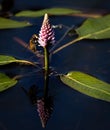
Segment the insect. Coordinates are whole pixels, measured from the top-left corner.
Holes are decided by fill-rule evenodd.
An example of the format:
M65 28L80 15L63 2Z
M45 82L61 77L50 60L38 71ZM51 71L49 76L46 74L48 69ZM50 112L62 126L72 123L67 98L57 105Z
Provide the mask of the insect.
M29 49L33 51L34 52L36 52L36 46L38 43L38 36L35 34L33 34L29 42Z
M20 44L25 48L27 48L27 49L35 54L37 54L38 57L41 57L41 53L40 55L38 50L40 49L37 48L37 44L39 47L38 39L38 35L37 34L33 34L29 41L29 44L27 45L28 44L21 39L17 37L14 37L14 40ZM58 25L53 25L53 28L57 28L61 29L64 28L68 30L63 34L63 35L56 43L53 47L50 48L50 53L54 52L55 53L54 49L55 49L58 44L68 35L66 34L73 35L74 35L74 32L73 27L75 26L70 27L60 24Z

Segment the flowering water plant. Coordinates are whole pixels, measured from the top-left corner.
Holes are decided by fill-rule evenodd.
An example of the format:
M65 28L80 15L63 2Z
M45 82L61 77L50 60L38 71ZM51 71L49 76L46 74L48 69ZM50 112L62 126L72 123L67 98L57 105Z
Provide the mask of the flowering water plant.
M46 14L45 13L43 22L41 28L41 29L39 33L38 43L39 43L42 48L43 46L44 52L44 94L43 98L42 98L38 100L37 101L37 110L39 114L41 120L42 126L43 127L45 127L46 124L49 117L50 117L52 109L52 105L51 104L53 103L48 104L50 103L48 102L50 98L49 96L48 98L48 92L49 76L49 46L50 46L55 43L55 38L53 29L49 21L48 14Z
M55 36L54 31L51 24L49 20L49 19L47 12L44 16L44 19L38 36L34 35L32 37L29 42L30 42L30 44L28 48L27 45L22 42L21 43L21 44L37 56L39 63L37 64L41 67L37 66L36 62L32 62L24 60L19 60L11 56L1 55L0 56L0 65L7 65L7 64L15 62L24 64L33 65L34 67L38 67L36 73L41 72L40 74L43 74L43 78L44 84L40 83L38 86L34 84L34 86L30 88L28 94L32 100L32 102L37 108L38 114L40 118L42 125L44 129L46 125L48 120L49 119L53 109L53 99L48 91L48 89L50 78L50 71L51 73L49 57L51 52L54 54L68 46L79 41L83 39L105 39L110 38L110 34L109 36L110 30L109 25L110 17L109 15L100 18L94 19L89 18L79 27L73 30L68 30L75 33L76 33L78 37L60 47L55 50L52 51L50 50L56 47L55 45L53 48L49 48L52 47L55 43ZM71 71L66 74L61 74L57 75L61 81L65 84L78 91L89 96L109 102L110 102L110 84L109 84L89 75L82 72L76 71ZM17 83L18 79L23 77L24 76L30 75L30 73L22 75L18 75L13 78L8 78L10 77L2 73L0 73L0 91L3 91L13 86ZM37 88L41 87L41 85L45 85L43 87L43 95L41 96L37 95L38 93ZM36 49L38 44L43 48L40 52ZM20 43L20 41L18 38L18 42ZM40 60L41 61L43 62L41 64ZM56 45L59 43L58 41ZM42 51L43 49L43 53L42 55ZM104 22L107 21L108 23ZM31 74L33 73L32 71Z

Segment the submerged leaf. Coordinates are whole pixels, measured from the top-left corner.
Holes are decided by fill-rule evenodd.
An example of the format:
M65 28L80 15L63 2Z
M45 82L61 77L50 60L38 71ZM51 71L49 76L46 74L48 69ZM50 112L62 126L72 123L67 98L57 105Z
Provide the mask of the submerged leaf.
M67 8L51 8L49 9L45 9L37 11L22 11L16 14L17 17L38 17L42 16L46 13L53 15L64 15L77 13L81 13L81 11L77 10L75 10Z
M76 29L76 31L78 35L80 38L81 39L105 39L110 38L110 15L108 15L98 18L89 18L86 20L85 21L80 27Z
M110 102L110 84L109 84L98 79L87 74L80 72L74 71L72 72L71 72L66 75L60 75L60 78L62 82L74 89L82 93L95 98L98 99L99 99Z
M2 73L0 73L0 92L4 91L5 90L14 86L17 82L17 80L9 78L8 76Z
M21 22L13 20L0 17L0 29L5 29L18 28L22 27L31 26L31 24L27 22Z
M29 65L27 64L31 65L35 65L34 66L36 65L32 62L24 60L19 60L11 56L1 55L0 56L0 65L4 65L16 62L19 63L26 64Z

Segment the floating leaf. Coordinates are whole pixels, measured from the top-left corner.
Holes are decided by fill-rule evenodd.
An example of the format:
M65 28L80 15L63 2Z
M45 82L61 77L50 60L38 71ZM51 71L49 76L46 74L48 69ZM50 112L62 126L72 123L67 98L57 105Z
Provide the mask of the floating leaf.
M19 63L25 64L34 65L34 66L36 65L32 62L24 60L19 60L11 56L1 55L0 56L0 65L4 65L16 62Z
M63 15L72 14L81 13L81 11L77 10L75 10L67 8L52 8L48 9L45 9L37 11L27 11L29 10L25 11L22 11L16 14L17 17L38 17L42 16L46 13L53 15Z
M108 15L98 18L88 18L80 27L76 29L77 34L79 35L80 39L105 39L110 38L110 15Z
M74 71L72 72L71 72L66 75L60 75L60 78L62 82L74 89L82 93L95 98L110 102L110 84L109 84L98 79L87 74L80 72Z
M71 41L60 47L53 52L53 54L56 53L61 50L68 46L77 42L84 39L109 39L110 37L110 15L107 15L102 17L96 18L89 18L86 20L85 21L80 27L75 30L78 35L78 38L75 39Z
M17 28L24 27L32 25L31 24L27 22L20 22L13 20L0 17L0 29L4 29Z
M2 73L0 73L0 92L4 91L5 90L14 86L17 82L18 81L10 78L6 75Z

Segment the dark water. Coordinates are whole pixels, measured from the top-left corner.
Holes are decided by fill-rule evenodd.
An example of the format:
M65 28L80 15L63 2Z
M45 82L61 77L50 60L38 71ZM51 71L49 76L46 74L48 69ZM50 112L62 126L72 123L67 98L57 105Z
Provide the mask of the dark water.
M50 119L46 127L46 130L110 130L110 103L98 100L97 100L82 94L71 89L65 85L62 84L59 79L55 77L51 77L50 91L54 99L54 110ZM110 54L110 40L97 40L99 41L91 40L84 40L64 49L51 57L51 66L59 73L67 73L68 71L75 70L87 73L109 83L110 83L110 58L109 60ZM0 94L0 130L42 130L41 124L36 110L36 106L32 105L28 97L25 93L22 88L23 87L28 90L30 86L34 84L42 86L40 74L36 73L28 77L25 77L20 80L16 86ZM39 60L35 57L33 57L33 54L28 51L15 41L12 39L17 36L26 42L28 42L32 34L38 33L40 28L41 24L43 18L28 18L29 21L35 24L35 26L20 29L0 30L0 54L11 55L18 58L36 61ZM11 11L15 11L29 9L35 9L53 7L66 7L86 9L97 10L105 10L109 11L110 7L110 2L106 0L106 4L103 0L92 0L91 2L88 0L83 1L77 0L78 1L72 0L58 0L44 1L42 0L38 1L34 0L28 1L25 0L21 1L16 0L14 5ZM10 75L22 74L26 74L30 72L35 72L36 70L35 68L27 66L9 65L11 66L0 67L0 71L2 71ZM58 17L52 17L51 20L52 24L63 24L69 26L73 25L76 27L80 25L85 18L74 17L60 16ZM64 33L67 30L63 28L64 29L55 29L56 37L57 41ZM68 36L59 44L63 44L73 39L74 38Z

